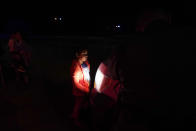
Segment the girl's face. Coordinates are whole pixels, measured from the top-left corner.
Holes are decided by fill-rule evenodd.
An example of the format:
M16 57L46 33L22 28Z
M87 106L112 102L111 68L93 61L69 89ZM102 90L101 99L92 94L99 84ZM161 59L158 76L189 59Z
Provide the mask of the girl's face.
M80 57L81 55L80 60L83 62L87 61L88 57L88 52L86 50L84 51L80 54Z
M84 62L87 61L88 57L89 56L82 56L81 60Z

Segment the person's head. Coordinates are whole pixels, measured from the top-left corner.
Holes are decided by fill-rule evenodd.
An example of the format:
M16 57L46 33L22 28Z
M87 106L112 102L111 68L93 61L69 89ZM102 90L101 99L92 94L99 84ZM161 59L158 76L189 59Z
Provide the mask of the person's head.
M82 49L76 52L76 57L79 61L83 62L87 61L88 57L88 50L86 49Z
M15 39L19 41L23 40L22 39L22 36L20 32L14 32L11 36L11 38Z
M22 36L20 32L16 32L15 35L16 39L18 40L22 40Z

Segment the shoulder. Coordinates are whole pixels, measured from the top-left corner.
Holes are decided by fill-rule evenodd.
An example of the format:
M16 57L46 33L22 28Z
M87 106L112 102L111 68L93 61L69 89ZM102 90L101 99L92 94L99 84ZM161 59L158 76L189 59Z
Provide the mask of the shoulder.
M75 68L79 67L79 64L77 60L74 60L72 61L71 70L77 69Z
M75 59L73 60L72 61L72 67L74 65L78 65L78 61Z

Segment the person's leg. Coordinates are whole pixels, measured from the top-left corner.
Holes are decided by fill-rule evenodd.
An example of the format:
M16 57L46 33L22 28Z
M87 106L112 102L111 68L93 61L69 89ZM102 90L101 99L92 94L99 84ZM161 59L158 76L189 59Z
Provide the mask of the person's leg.
M26 87L29 86L29 76L26 74L24 74L24 83Z
M115 116L114 118L114 114L115 102L111 99L104 95L100 94L98 95L94 98L94 99L92 107L92 118L93 130L98 131L107 131L111 130L114 122Z
M25 72L23 74L23 79L25 87L29 87L29 81L30 83L29 76L29 72L27 67L23 68L25 69Z
M20 72L16 70L15 72L16 74L16 81L19 82L21 77L21 73Z
M12 53L11 58L12 56L12 67L14 68L16 77L16 81L19 82L21 78L21 72L23 72L23 68L21 68L21 56L17 53Z
M83 127L83 126L80 121L80 115L81 109L82 109L84 105L85 97L83 96L75 96L75 101L73 110L72 114L72 118L74 122L75 125L79 127Z
M74 119L78 119L79 115L79 111L81 107L82 102L81 104L82 101L81 100L81 96L75 96L74 109L73 107L72 118Z
M23 57L21 56L20 55L21 60L19 62L18 71L21 72L21 76L22 78L21 79L25 87L28 87L29 83L29 77L28 68L25 64L25 61Z

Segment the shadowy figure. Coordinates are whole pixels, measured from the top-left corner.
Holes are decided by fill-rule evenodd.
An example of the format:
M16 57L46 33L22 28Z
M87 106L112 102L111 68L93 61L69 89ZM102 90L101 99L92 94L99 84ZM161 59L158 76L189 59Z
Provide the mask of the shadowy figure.
M87 107L88 103L88 96L90 88L90 65L87 59L88 57L88 51L85 49L79 49L76 53L76 60L75 58L72 62L71 70L71 76L73 85L73 89L72 92L74 96L75 100L73 111L71 116L74 122L74 124L80 127L84 126L83 125L80 120L81 112L82 109L86 107Z
M117 49L113 49L109 57L104 60L99 66L96 73L94 87L92 90L90 99L92 107L93 125L93 130L111 130L114 125L116 120L117 120L118 109L119 97L121 91L124 87L123 82L123 76L122 69L121 69L119 61L120 57L120 53Z
M23 81L25 86L28 86L29 82L29 67L30 63L31 53L27 45L23 39L21 33L19 32L15 32L17 33L12 34L10 38L8 43L9 51L11 58L11 66L15 71L16 75L16 79L17 81L21 80Z
M7 87L6 84L3 71L3 60L2 62L1 58L4 53L4 52L1 46L0 47L0 89L1 87L6 88Z

